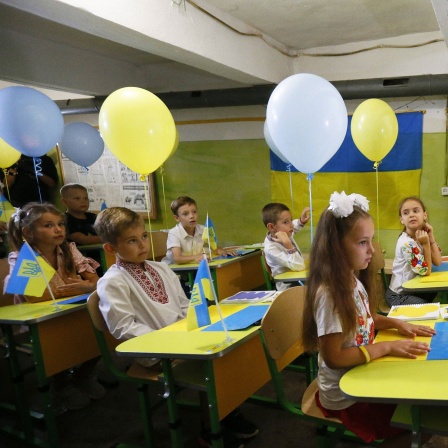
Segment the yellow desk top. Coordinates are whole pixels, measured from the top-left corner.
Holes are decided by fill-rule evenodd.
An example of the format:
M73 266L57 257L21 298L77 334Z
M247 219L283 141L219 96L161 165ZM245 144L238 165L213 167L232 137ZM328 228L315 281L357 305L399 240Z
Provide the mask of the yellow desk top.
M422 277L423 276L418 276L402 284L404 291L411 292L419 291L421 292L444 291L448 291L448 279L445 279L447 272L434 272L428 276ZM439 281L441 273L443 277L443 281ZM431 281L431 278L436 279L437 277L437 281Z
M45 301L47 302L31 303L24 303L2 307L0 307L0 324L17 325L30 325L45 321L56 317L74 312L86 307L86 303L78 304L71 304L61 305L57 308L52 301Z
M229 331L228 334L233 341L227 343L225 332L204 332L199 329L191 331L186 331L186 318L160 330L148 333L121 343L115 348L119 355L138 357L176 358L187 359L211 359L219 357L232 350L247 340L258 334L259 326L252 326L245 330ZM221 305L220 309L224 317L233 314L249 305ZM215 322L220 318L216 306L209 306L211 322Z
M258 250L254 250L254 252L247 253L247 254L224 258L213 259L208 263L210 268L220 268L227 265L238 262L245 259L255 256L260 256L260 252ZM174 271L188 271L197 270L199 266L199 263L188 263L184 264L170 264L169 267Z
M284 282L287 283L289 282L304 281L307 279L308 275L308 271L306 268L305 270L299 271L289 271L279 274L274 277L273 276L274 281Z

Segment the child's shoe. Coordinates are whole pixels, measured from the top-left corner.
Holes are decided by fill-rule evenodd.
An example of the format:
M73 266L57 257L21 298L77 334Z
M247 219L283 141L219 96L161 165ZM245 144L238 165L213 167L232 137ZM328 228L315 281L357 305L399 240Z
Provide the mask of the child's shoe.
M223 436L224 448L244 448L244 442L240 439L239 439L231 433L225 430L223 432ZM210 433L203 432L199 438L199 446L206 448L212 448L212 441Z
M60 389L54 391L55 402L59 403L59 405L70 411L71 410L79 410L84 408L90 404L90 399L88 395L82 391L76 388L73 384L70 383Z
M222 420L222 424L224 428L232 433L237 437L241 439L248 439L253 437L258 434L259 428L253 423L248 420L242 415L241 410L237 408L236 410L232 412Z
M106 392L105 388L97 381L96 377L81 378L74 376L73 381L76 388L81 392L87 395L90 399L97 400L102 398L105 396Z

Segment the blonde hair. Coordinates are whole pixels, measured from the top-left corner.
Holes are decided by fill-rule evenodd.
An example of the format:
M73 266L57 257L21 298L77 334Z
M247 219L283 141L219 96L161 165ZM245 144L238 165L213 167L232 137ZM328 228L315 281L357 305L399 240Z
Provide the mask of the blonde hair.
M84 191L88 193L87 188L82 185L74 183L69 183L65 185L60 189L60 194L63 199L67 198L68 193L73 190L79 190L79 189Z

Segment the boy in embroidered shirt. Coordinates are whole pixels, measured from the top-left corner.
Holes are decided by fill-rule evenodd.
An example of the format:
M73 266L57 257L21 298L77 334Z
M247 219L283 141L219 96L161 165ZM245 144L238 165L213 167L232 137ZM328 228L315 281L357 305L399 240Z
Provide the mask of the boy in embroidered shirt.
M300 219L293 220L291 213L288 207L281 203L268 203L262 210L262 218L268 232L264 242L264 253L266 261L274 276L287 271L300 271L305 269L305 263L303 257L297 244L293 238L294 234L303 228L310 218L310 208L306 206L303 210ZM280 282L276 282L276 286L277 290L284 290L293 285L292 284Z
M123 207L111 207L99 213L94 227L104 244L105 251L116 256L116 263L110 267L103 277L98 281L97 290L100 300L99 306L111 334L117 339L125 340L160 329L186 317L189 303L176 275L165 263L149 261L147 259L150 243L142 218L135 212ZM231 433L225 437L234 437L237 432L239 438L249 438L258 434L258 428L242 416L238 408L229 414L222 422L226 430ZM148 367L160 361L153 358L137 358L136 361ZM208 436L205 432L201 437L202 446L208 442ZM231 446L244 446L239 443Z
M195 262L199 263L203 258L203 250L204 242L202 237L205 226L198 224L198 214L196 201L188 196L182 196L171 202L171 210L178 224L169 231L167 241L167 252L166 256L162 261L169 264L175 263L180 264ZM228 252L219 247L211 252L217 255L236 255L232 252Z

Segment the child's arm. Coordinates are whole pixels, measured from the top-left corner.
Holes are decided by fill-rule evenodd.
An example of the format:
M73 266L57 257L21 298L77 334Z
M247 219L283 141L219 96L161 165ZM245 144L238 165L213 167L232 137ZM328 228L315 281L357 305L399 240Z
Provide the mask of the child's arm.
M55 293L56 293L58 297L68 297L93 292L96 288L98 277L96 273L83 272L79 274L81 275L82 279L76 279L68 278L66 284L55 289Z
M432 257L431 250L428 233L424 230L417 230L415 233L415 240L420 243L423 248L423 255L427 270L424 275L427 276L431 274L432 266Z
M81 245L96 244L101 243L100 237L96 235L86 235L81 232L75 232L68 235L67 234L67 239Z
M428 235L431 252L432 263L437 266L439 266L442 262L442 258L440 249L437 243L434 235L433 228L429 223L425 223L425 229Z
M282 246L271 244L268 246L265 245L265 253L266 261L273 271L276 266L283 266L292 271L301 271L305 269L305 261L300 253L292 243L288 235L283 232L278 232L276 235L283 234L287 237L282 240L282 235L278 238L273 238L274 241L279 242ZM280 241L286 241L283 243Z
M328 367L332 369L338 369L352 367L367 363L366 357L359 347L354 346L348 347L343 347L343 342L342 333L333 333L319 337L319 350L322 357ZM392 355L407 358L415 359L418 355L422 355L426 353L430 350L428 344L413 341L410 339L403 340L377 343L364 346L368 353L370 360L376 359L388 355Z
M202 253L193 255L183 255L180 247L172 247L171 249L174 262L174 263L178 264L195 263L199 263L204 258Z
M212 251L212 253L221 256L226 256L230 255L231 256L235 256L237 255L236 251L230 250L228 251L220 247L216 247L218 248Z
M430 337L436 334L435 330L428 326L422 325L415 325L405 321L399 319L391 318L377 314L376 312L372 312L372 316L374 320L376 330L383 330L392 328L397 329L399 333L405 336L413 338L416 336L426 336Z

